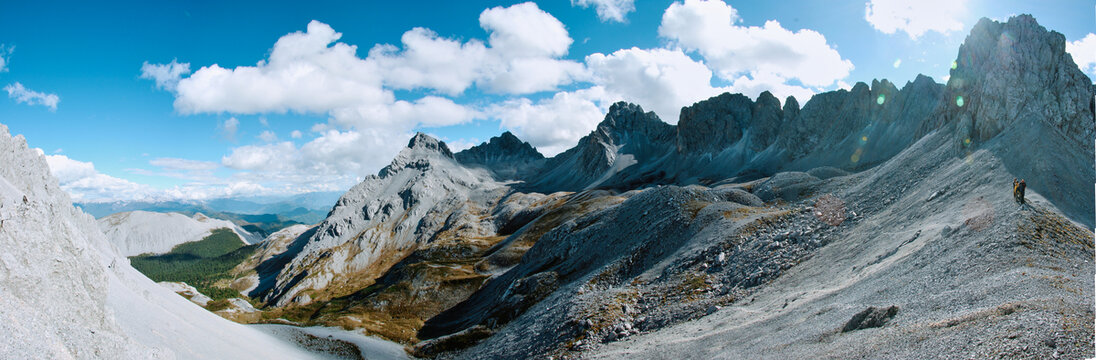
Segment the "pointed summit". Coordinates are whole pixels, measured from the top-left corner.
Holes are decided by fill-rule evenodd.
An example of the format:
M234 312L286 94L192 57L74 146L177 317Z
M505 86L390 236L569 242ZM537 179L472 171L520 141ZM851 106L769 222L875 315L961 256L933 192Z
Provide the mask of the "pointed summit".
M409 140L407 147L400 151L390 164L379 171L378 175L384 177L397 173L406 168L413 168L423 170L431 167L431 165L443 159L453 162L454 160L453 155L444 142L426 134L419 132Z
M613 104L610 108L604 119L598 126L598 130L602 130L607 134L618 134L632 132L639 132L648 135L654 135L655 132L661 132L666 125L654 112L644 112L643 108L639 105L621 101Z
M493 137L487 142L462 151L455 154L455 159L462 164L472 166L481 166L490 170L500 179L509 180L522 178L541 164L544 158L530 143L524 142L507 130L499 136Z
M447 157L451 158L454 156L445 143L433 137L419 131L415 136L411 138L407 146L407 149L416 150L422 150L439 152L440 153Z

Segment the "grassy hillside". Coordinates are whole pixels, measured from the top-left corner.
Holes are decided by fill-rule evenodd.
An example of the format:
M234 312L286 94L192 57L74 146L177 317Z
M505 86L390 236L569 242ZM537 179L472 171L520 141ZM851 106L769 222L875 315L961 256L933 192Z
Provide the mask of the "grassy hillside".
M215 300L242 296L232 289L213 286L217 281L231 279L230 270L246 259L257 249L258 245L245 245L237 235L228 229L215 229L211 235L199 241L181 244L172 249L169 253L158 255L143 255L130 257L132 266L154 281L186 282Z

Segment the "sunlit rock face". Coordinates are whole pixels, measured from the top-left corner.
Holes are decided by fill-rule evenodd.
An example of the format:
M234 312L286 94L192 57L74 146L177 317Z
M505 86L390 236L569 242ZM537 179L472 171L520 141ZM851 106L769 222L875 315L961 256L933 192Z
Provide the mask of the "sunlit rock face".
M1093 89L1091 80L1080 71L1070 54L1065 51L1065 37L1060 33L1046 30L1029 15L1020 15L1001 23L983 18L972 30L960 48L952 68L946 90L947 108L940 120L958 124L963 133L960 142L970 138L972 142L986 141L1013 126L1026 126L1027 121L1039 121L1061 131L1074 145L1090 145L1093 134Z
M462 166L443 142L421 133L414 137L389 165L352 188L338 200L328 217L316 229L293 258L278 271L274 284L260 283L259 289L271 288L263 297L264 301L281 306L287 304L298 295L307 294L314 300L322 300L367 286L386 269L423 244L432 240L446 228L470 237L494 234L494 224L484 216L505 192L486 170Z

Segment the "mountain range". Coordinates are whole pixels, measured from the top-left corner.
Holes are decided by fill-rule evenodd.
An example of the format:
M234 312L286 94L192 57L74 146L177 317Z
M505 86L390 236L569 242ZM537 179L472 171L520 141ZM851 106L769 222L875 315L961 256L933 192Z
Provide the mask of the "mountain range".
M744 325L725 331L739 335L753 331L787 334L787 340L748 342L736 347L761 352L780 349L791 358L826 350L863 358L862 336L834 337L823 325L805 333L771 324L803 322L820 316L835 329L866 308L897 306L902 324L886 331L900 340L875 344L909 356L927 348L909 347L898 334L934 322L973 316L1018 303L1033 304L1057 297L1066 302L1052 310L1031 310L1033 319L1058 311L1073 319L1091 319L1091 269L1065 271L1080 297L1027 278L1064 276L1048 268L1074 268L1092 256L1093 185L1096 181L1092 149L1094 86L1064 50L1064 37L1039 26L1031 16L1017 16L1004 23L982 19L964 42L947 85L922 75L900 87L883 79L813 96L802 108L794 97L781 101L765 91L754 100L739 94L723 94L682 109L677 125L667 124L637 104L615 103L596 129L567 151L547 159L509 132L454 155L442 142L419 133L390 165L341 196L328 218L282 255L282 267L266 267L268 282L249 294L275 307L301 307L315 322L355 327L416 345L417 354L475 358L560 355L607 351L614 357L630 353L618 340L642 331L654 344L691 344L701 339L660 336L715 312ZM920 279L935 279L934 287L966 289L958 293L921 299L892 295L931 285ZM1020 207L1011 201L1011 179L1027 179L1029 204ZM987 268L985 275L957 276L955 268ZM1032 230L1049 243L1037 246L1022 238ZM924 346L956 345L967 333ZM881 286L880 279L902 279L909 287ZM799 302L788 311L774 311L772 302ZM1045 251L1070 253L1072 260L1045 258ZM827 338L823 345L809 345L809 336ZM930 310L957 300L968 305ZM658 358L658 345L644 348ZM935 255L935 249L949 249L948 256ZM1009 255L976 256L982 251Z
M404 343L414 356L465 359L524 358L1081 358L1093 356L1094 241L1096 165L1096 87L1065 50L1064 36L1040 26L1030 15L1018 15L1005 22L981 19L960 47L946 85L922 75L900 87L884 79L815 95L801 106L793 96L781 101L766 91L753 100L741 94L723 94L682 109L677 125L669 125L637 104L615 103L598 126L574 147L548 159L509 132L456 154L443 142L420 132L387 166L341 195L317 226L292 226L273 235L235 269L242 293L259 302L264 318L301 325L340 326ZM44 160L16 139L1 135L2 144L23 151L0 151L4 180L0 185L5 219L15 225L0 225L0 243L17 255L4 255L3 289L25 289L14 297L0 297L0 314L41 317L32 333L71 352L96 338L82 334L55 340L47 335L67 326L90 327L116 335L104 348L143 352L149 326L109 312L132 300L131 312L157 314L142 297L130 300L102 275L118 268L138 278L87 216L72 208L44 167ZM72 293L90 315L72 320L28 306L34 298ZM85 277L50 283L54 258ZM203 341L190 332L174 341L154 340L171 351ZM1012 180L1026 179L1025 203L1017 203ZM61 249L15 239L63 239ZM133 290L149 284L134 278L126 286ZM37 226L36 221L61 221L60 226ZM26 272L12 263L34 263Z
M142 201L90 202L75 204L82 210L98 218L122 212L134 211L177 212L191 215L202 213L219 218L226 219L256 222L256 216L267 218L279 218L282 222L289 221L311 224L317 223L324 218L342 192L313 192L286 196L258 196L227 198L220 198L205 200Z

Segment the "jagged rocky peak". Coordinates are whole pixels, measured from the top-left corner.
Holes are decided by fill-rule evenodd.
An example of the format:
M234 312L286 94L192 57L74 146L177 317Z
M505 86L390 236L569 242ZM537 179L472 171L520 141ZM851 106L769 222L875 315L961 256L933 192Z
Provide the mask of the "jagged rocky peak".
M407 146L407 149L415 150L432 151L440 153L445 156L452 158L453 154L445 143L433 137L419 131L415 136L411 138Z
M445 143L419 132L386 168L377 175L367 177L344 194L296 255L272 278L260 281L258 288L267 289L265 293L255 294L268 303L284 306L292 301L319 300L342 294L339 289L369 285L380 273L430 239L422 234L436 234L447 226L471 224L466 228L476 230L475 236L486 236L492 229L470 219L477 219L485 203L496 200L502 194L495 191L499 186L484 169L466 167L457 162ZM328 289L328 284L338 284L336 288ZM296 298L304 293L310 297Z
M537 160L545 158L531 144L523 141L509 131L507 131L498 136L492 137L489 141L462 151L455 154L455 158L462 163L467 164L488 164L502 160Z
M918 74L913 81L909 81L903 86L902 91L905 91L908 87L912 86L912 88L941 87L943 85L938 83L930 77L923 74Z
M455 159L462 164L472 166L481 166L490 170L499 180L524 179L543 163L545 157L530 144L521 140L508 130L499 136L493 137L487 142L470 148L455 154Z
M983 17L974 27L959 49L946 89L947 107L944 112L945 121L958 124L959 137L967 137L977 142L988 140L1015 124L1030 121L1040 121L1063 132L1079 148L1083 146L1091 153L1090 142L1093 137L1094 123L1092 105L1094 92L1091 79L1082 73L1065 49L1065 39L1063 35L1040 26L1033 17L1025 14L1012 17L1004 24Z
M783 114L784 116L783 121L786 122L794 120L798 115L800 111L800 106L797 100L794 96L788 96L785 101L783 108Z
M760 151L772 144L775 140L779 132L783 122L784 115L779 100L772 94L768 91L764 91L758 97L751 110L751 116L749 136L750 144L750 149L754 151Z
M873 79L871 87L871 94L875 96L878 103L878 95L882 95L893 98L893 96L899 92L899 90L893 83L886 79Z
M785 116L778 99L766 90L759 95L757 102L751 101L746 95L725 93L682 109L678 126L677 149L683 153L695 153L718 152L743 139L744 134L749 133L749 148L756 151L766 148L775 140Z
M645 112L640 105L623 102L618 102L613 104L603 120L598 126L598 130L604 130L606 134L614 136L614 142L621 142L620 136L630 137L633 134L641 134L650 138L662 138L666 136L668 132L672 127L664 122L653 112Z
M431 159L440 158L454 160L454 156L445 143L429 135L420 132L411 138L406 148L402 150L392 161L389 165L382 169L378 174L382 178L395 174L406 168L412 168L424 170L431 166Z

